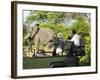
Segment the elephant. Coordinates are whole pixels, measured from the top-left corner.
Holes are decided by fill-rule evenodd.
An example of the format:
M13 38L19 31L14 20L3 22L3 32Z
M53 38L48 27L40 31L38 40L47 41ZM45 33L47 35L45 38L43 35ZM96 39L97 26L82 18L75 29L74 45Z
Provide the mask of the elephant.
M54 41L53 40L55 36L55 35L54 31L49 28L39 28L37 25L36 27L30 28L28 29L32 30L29 32L31 32L30 36L26 39L28 43L29 49L29 51L30 49L32 53L33 52L32 45L34 45L35 49L34 47L34 51L33 55L35 56L35 54L39 49L43 50L44 48L48 46L49 48L51 46L52 42L50 41Z

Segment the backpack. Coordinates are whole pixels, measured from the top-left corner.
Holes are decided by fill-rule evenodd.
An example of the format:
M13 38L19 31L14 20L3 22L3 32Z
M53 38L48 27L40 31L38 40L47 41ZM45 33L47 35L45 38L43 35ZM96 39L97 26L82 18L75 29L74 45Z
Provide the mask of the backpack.
M73 51L74 52L76 56L84 56L85 54L85 40L82 38L80 38L80 46L74 46Z

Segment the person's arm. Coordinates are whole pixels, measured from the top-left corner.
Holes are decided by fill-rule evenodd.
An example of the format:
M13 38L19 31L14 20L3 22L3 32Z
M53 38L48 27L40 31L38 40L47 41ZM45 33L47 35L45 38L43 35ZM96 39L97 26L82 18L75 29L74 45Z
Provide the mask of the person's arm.
M75 40L74 37L74 35L70 41L74 41Z

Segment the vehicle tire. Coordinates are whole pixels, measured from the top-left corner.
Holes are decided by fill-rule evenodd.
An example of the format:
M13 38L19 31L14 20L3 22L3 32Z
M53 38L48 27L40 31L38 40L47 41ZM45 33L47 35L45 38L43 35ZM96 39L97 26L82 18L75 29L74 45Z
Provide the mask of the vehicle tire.
M49 66L49 68L53 68L64 67L66 66L64 61L61 61L57 62L51 62Z

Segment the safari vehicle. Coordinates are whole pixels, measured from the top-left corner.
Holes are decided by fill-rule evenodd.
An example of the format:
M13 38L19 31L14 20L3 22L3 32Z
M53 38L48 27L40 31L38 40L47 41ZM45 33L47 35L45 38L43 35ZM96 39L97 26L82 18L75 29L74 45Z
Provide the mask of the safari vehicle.
M41 50L38 51L38 54L41 54L41 56L34 56L31 58L24 58L23 68L26 69L42 68L51 68L64 67L68 67L79 66L79 56L84 56L85 54L84 46L80 46L78 49L75 48L73 42L69 41L65 41L65 44L63 50L63 54L61 55L56 54L55 56L48 56L44 54L47 53L53 54L53 52L49 52Z

